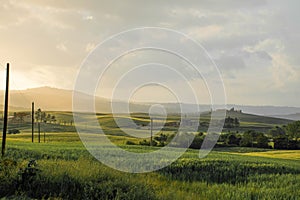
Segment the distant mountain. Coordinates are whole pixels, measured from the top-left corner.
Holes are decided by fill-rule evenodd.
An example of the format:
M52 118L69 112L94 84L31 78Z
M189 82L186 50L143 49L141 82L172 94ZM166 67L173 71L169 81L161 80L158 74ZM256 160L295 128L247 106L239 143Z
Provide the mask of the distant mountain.
M17 111L17 112L21 111L25 111L29 110L29 108L21 107L9 106L9 110L12 111ZM0 104L0 114L4 108L4 105L2 104Z
M47 87L41 87L39 88L35 88L24 90L11 90L9 99L11 111L30 110L31 108L31 102L34 101L36 108L41 108L42 110L61 111L72 111L72 99L73 91L69 90ZM276 116L281 117L283 115L289 115L297 113L300 113L300 107L270 106L256 106L240 105L230 104L226 106L228 110L233 107L237 110L242 110L243 113L247 113L259 115L270 116ZM190 104L166 103L160 103L164 106L168 113L176 113L180 112L180 107L184 107L185 112L195 112L197 107L196 105ZM111 101L108 99L100 97L95 97L95 103L96 111L99 112L107 113L111 112ZM130 103L129 108L130 112L148 112L148 111L152 103ZM126 110L127 103L123 101L114 101L114 108L118 108L119 112L125 112ZM212 110L210 105L199 105L200 109L200 112L208 111ZM3 104L4 92L0 90L0 105ZM80 97L83 100L89 96L86 94L81 94ZM220 105L214 105L214 109L220 109L224 107ZM286 119L295 119L293 118L286 118L289 116L285 116Z
M275 117L285 119L296 120L300 120L300 113L294 113L296 114L282 115L276 115L272 116Z
M57 111L72 111L72 103L73 91L71 90L60 89L48 87L42 87L38 88L34 88L25 90L18 91L20 90L10 90L9 101L10 111L31 110L31 104L34 100L35 104L35 108L41 108L42 110ZM107 98L96 97L95 102L96 112L102 112L107 113L111 112L111 103ZM149 108L144 105L135 104L131 104L130 107L135 110L141 111L145 111ZM115 106L117 107L124 108L123 111L124 112L126 103L119 101L121 102L116 102ZM90 97L86 94L81 93L80 96L84 102L84 99ZM0 97L3 101L4 97L4 93L2 90ZM85 111L84 109L80 111Z
M229 117L233 118L237 118L242 122L246 123L250 123L258 125L258 124L269 125L281 125L286 124L292 122L292 120L279 118L267 116L264 116L252 114L241 112L242 111L227 110L226 112L226 116ZM202 113L201 116L205 118L210 118L210 112L205 112L207 113ZM246 126L245 123L244 126Z
M31 104L34 100L36 108L40 108L44 110L56 110L67 111L71 110L72 106L72 91L47 87L42 87L40 88L36 88L24 90L18 91L20 90L11 90L9 96L9 100L10 110L14 110L15 107L23 108L27 110L31 110ZM1 92L0 97L1 99L5 98L3 96L3 92Z
M228 108L233 107L236 109L241 110L246 113L250 113L260 115L272 116L279 115L287 115L291 114L300 113L300 107L279 106L258 106L240 105L231 104L227 105Z

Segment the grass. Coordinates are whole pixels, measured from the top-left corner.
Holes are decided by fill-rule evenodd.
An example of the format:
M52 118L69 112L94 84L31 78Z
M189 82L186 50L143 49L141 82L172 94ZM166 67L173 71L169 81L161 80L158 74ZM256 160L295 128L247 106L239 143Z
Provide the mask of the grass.
M300 195L300 174L299 151L274 151L267 149L233 147L227 148L215 148L205 159L199 159L197 150L188 150L175 162L171 165L158 171L144 174L133 174L121 172L110 168L102 164L90 155L80 140L74 126L61 124L49 124L42 126L41 143L37 143L37 134L35 134L35 143L31 143L30 123L26 124L10 124L9 128L20 128L22 134L7 135L7 148L6 157L0 160L0 198L17 199L131 199L168 199L172 200L181 199L289 199L297 199ZM125 134L129 132L136 135L148 135L149 116L142 113L135 113L130 116L118 115L117 121L126 126L131 118L141 129L130 127L119 128L110 114L104 114L98 113L97 117L104 131L112 142L124 149L132 152L141 153L151 152L159 149L159 147L125 145L127 140L138 144L142 139ZM264 117L257 120L257 116L234 112L227 112L232 117L238 116L241 121L241 128L252 127L266 130L274 124L279 125L288 121ZM71 112L50 112L51 115L55 115L57 120L69 123L73 118ZM29 160L37 160L37 167L28 168ZM179 121L179 116L168 116L167 122ZM164 131L165 135L174 133L174 127L164 127L170 131ZM207 122L210 116L203 115L200 120ZM44 129L46 133L45 144L43 136ZM37 170L32 174L32 170Z
M300 160L300 150L278 150L274 151L258 152L243 153L240 153L241 155L248 156L264 157L273 158L287 159L296 160Z
M76 133L64 132L62 133L49 133L47 143L31 143L31 137L29 133L8 136L7 147L8 147L6 159L2 159L0 163L0 197L5 197L18 199L22 197L42 199L54 198L59 199L173 199L283 199L297 199L299 195L300 179L300 164L298 158L290 155L300 153L296 151L272 151L250 148L230 148L216 149L203 159L198 159L198 150L189 150L177 161L168 167L158 171L144 174L133 174L120 172L105 166L96 160L85 150ZM139 153L152 151L158 149L144 146L130 146L124 145L122 136L111 136L111 139L125 149ZM38 174L27 180L22 180L20 168L25 169L28 162L33 159L37 161ZM273 157L256 156L269 153ZM286 152L289 157L283 157Z
M108 134L122 136L128 135L122 131L119 127L120 123L123 128L128 128L132 131L139 132L146 132L149 127L150 118L148 114L142 113L134 113L130 115L119 114L114 116L111 114L97 113L96 116L100 124L104 131ZM275 126L280 126L291 122L291 120L272 118L273 117L260 116L244 113L229 111L225 114L233 118L237 117L240 121L240 127L230 129L230 131L244 131L249 129L258 130L256 131L266 132L271 129ZM45 113L55 116L58 124L46 124L42 123L41 126L42 131L51 132L76 132L74 125L72 112L49 111ZM15 128L21 130L21 132L31 132L31 125L30 121L25 123L9 123L9 129L13 129ZM210 122L210 113L207 112L200 115L200 123L204 124ZM166 122L180 122L180 116L175 114L167 116ZM166 131L175 131L179 128L172 126L165 126L164 129ZM137 127L127 126L131 120L143 130L137 130L136 131ZM199 127L202 132L207 132L207 125ZM94 115L88 114L83 115L87 121ZM159 117L153 122L157 123L162 122ZM2 126L2 121L0 121L0 126ZM37 129L37 126L34 127ZM116 120L118 123L117 125Z

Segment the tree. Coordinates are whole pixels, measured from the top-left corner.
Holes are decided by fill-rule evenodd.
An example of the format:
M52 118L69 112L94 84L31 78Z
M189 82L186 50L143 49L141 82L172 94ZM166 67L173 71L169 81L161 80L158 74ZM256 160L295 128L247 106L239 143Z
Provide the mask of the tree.
M235 117L234 120L234 125L236 128L240 126L240 124L239 119Z
M260 148L268 148L269 147L268 142L268 138L262 134L263 135L259 135L257 138L257 147Z
M230 117L225 118L224 127L225 128L233 128L234 126L234 119L229 116Z
M168 136L162 133L158 136L155 136L154 139L160 143L157 145L161 146L165 146L165 142L167 141L168 137Z
M53 114L53 116L51 116L51 120L50 123L53 123L51 122L55 123L56 122L56 118Z
M21 113L17 113L17 115L19 118L20 122L24 122L24 117L28 115L28 113L24 112L19 112Z
M17 118L17 113L15 111L13 115L14 120L18 119Z
M225 143L228 137L229 133L222 133L219 138L218 141L221 142Z
M283 135L279 136L273 139L274 145L274 149L288 149L288 137L286 135Z
M202 145L203 141L202 137L198 136L196 136L190 146L190 148L195 149L200 149Z
M237 137L233 134L229 134L226 140L226 144L231 145L239 145L240 141L240 138Z
M253 147L254 141L255 141L257 136L257 132L253 130L249 130L247 131L243 134L243 138L246 138L243 140L248 140L248 143L249 141L251 147Z
M41 122L42 120L45 124L47 121L47 116L45 112L42 112L41 117Z
M295 121L295 122L288 124L286 128L288 136L292 139L295 139L297 141L300 136L300 121Z
M244 135L241 140L240 142L240 146L245 147L253 147L253 138L252 137L248 135Z
M40 108L36 111L35 116L37 122L41 122L42 116L42 111Z
M51 118L52 120L51 116L52 118L51 114L47 114L46 121L51 123Z
M278 126L276 126L269 131L269 135L273 137L273 138L281 136L286 134L285 130L282 128Z
M153 138L159 142L163 142L167 141L167 137L168 139L167 135L166 135L162 133L158 136L156 136Z

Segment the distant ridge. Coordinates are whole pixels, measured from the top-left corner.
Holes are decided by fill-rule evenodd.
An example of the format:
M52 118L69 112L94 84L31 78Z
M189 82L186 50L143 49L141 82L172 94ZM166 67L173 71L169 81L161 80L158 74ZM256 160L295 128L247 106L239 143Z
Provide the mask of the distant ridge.
M30 110L32 101L35 101L36 108L40 108L44 110L59 111L72 111L72 100L73 90L60 89L51 87L39 87L37 88L32 88L24 90L11 90L9 99L10 107L10 111ZM227 110L233 107L237 110L241 110L245 113L260 115L277 117L295 120L295 119L299 119L300 107L276 106L257 106L243 105L227 104ZM111 112L111 100L101 97L95 97L95 103L96 111L106 113ZM178 112L180 105L185 107L188 112L195 112L196 105L188 104L166 103L160 103L165 107L168 112ZM131 112L147 112L150 107L151 103L131 103L129 107ZM125 112L127 103L121 101L117 101L115 105L120 110ZM208 111L211 109L210 105L199 105L201 112ZM0 91L0 105L3 104L4 95L4 91ZM214 105L216 109L221 108L223 106ZM82 98L89 96L83 93Z
M10 90L9 101L10 111L21 111L30 110L32 101L36 102L35 103L35 107L43 110L54 111L72 111L72 103L73 91L71 90L61 89L49 87L40 87L36 88L32 88L24 90ZM111 107L111 103L109 99L99 97L95 97L96 112L110 113L112 112L110 108ZM130 108L142 112L146 112L150 106L145 105L135 104L131 104ZM125 102L117 102L116 105L122 108L124 107L123 111L125 111ZM0 105L4 98L4 92L0 90ZM89 95L81 93L81 98L87 98Z
M300 120L300 113L294 113L296 114L282 115L274 115L273 117L281 118L285 119L296 120Z

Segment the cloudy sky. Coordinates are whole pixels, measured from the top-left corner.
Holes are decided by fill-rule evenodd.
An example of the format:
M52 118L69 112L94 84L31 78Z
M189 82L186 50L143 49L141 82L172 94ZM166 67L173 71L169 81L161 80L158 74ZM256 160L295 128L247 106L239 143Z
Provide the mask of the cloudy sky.
M299 54L300 34L300 5L299 1L263 0L242 1L236 0L219 1L215 0L198 0L188 1L174 0L158 1L134 0L121 1L43 0L26 0L22 1L12 0L3 1L0 4L0 69L2 80L0 86L4 89L4 75L6 62L11 62L11 88L19 90L32 87L47 86L69 89L73 89L78 72L83 61L96 46L112 35L130 29L142 27L159 27L171 29L182 32L195 40L203 46L220 70L225 87L228 103L259 105L273 105L300 106L300 58ZM169 94L163 97L164 92L157 89L156 94L167 101ZM143 52L138 59L154 57L155 53L147 55ZM126 64L134 63L131 58L126 60ZM100 93L101 96L106 96L107 92ZM138 96L142 97L142 91Z

